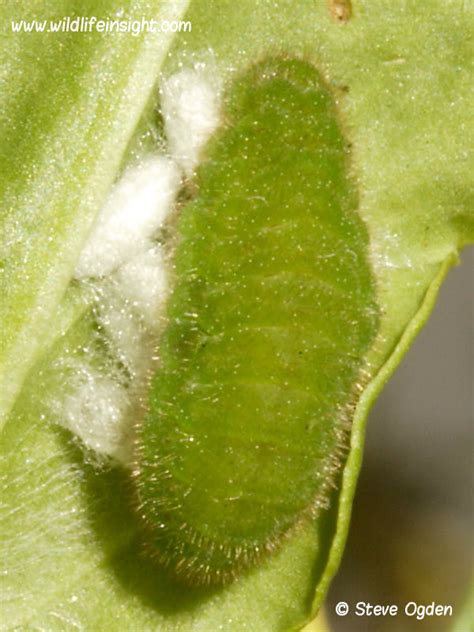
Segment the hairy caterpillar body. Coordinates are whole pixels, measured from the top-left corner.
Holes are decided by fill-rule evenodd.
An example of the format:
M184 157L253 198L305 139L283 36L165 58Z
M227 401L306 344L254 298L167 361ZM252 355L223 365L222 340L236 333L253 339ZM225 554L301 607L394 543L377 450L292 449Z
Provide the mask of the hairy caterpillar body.
M374 282L368 258L368 234L358 212L358 194L349 173L349 148L341 129L333 96L314 65L304 60L272 57L254 65L233 83L224 100L223 123L208 144L195 178L197 196L183 207L177 222L173 289L166 308L166 323L159 348L159 367L151 382L147 414L138 429L135 479L140 513L146 525L150 543L158 558L180 578L191 584L223 583L236 577L243 568L254 566L263 555L275 549L296 525L325 505L340 461L351 410L364 369L364 358L376 334L378 322Z

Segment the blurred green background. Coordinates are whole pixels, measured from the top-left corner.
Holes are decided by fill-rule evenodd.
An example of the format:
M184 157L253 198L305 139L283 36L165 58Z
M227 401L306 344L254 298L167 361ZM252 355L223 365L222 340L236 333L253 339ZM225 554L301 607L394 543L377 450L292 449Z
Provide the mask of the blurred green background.
M332 632L410 632L414 630L444 631L450 629L466 598L473 565L474 540L473 475L474 435L472 423L473 411L473 324L474 248L464 251L461 266L452 269L443 286L434 312L376 404L369 418L365 457L355 503L349 539L341 568L332 586L327 602L327 613ZM404 606L406 602L453 604L453 618L426 618L423 622L400 614L396 617L337 617L333 608L341 600L346 601L352 609L358 601Z

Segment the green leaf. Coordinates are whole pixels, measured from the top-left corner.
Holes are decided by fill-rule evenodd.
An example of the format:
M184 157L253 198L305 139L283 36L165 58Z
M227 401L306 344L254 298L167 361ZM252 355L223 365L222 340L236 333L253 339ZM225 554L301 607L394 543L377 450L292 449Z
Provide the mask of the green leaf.
M347 461L329 511L290 538L276 554L234 583L222 589L189 589L174 583L144 555L125 471L97 467L92 455L85 455L55 423L64 391L62 366L91 340L90 318L65 318L60 333L72 322L66 336L43 338L65 292L81 245L99 205L120 167L122 155L148 99L163 57L166 37L19 36L8 33L7 69L12 73L3 113L8 126L2 142L2 172L8 192L2 238L10 249L3 268L5 298L1 324L4 362L3 411L16 401L2 436L2 540L5 570L0 590L4 629L50 629L237 630L297 630L318 610L342 554L362 454L365 420L371 404L429 314L444 275L457 258L458 249L472 238L472 201L469 186L472 165L468 154L470 33L474 11L455 2L406 2L398 6L389 0L354 2L352 18L343 25L333 19L326 3L294 2L247 1L214 3L193 0L189 12L193 33L177 37L165 70L170 74L182 64L211 59L224 78L267 54L302 55L314 61L340 96L339 104L353 148L362 215L368 226L382 318L380 333L369 357L376 376L363 393L354 416ZM80 8L81 13L96 14L118 10L113 3ZM134 16L156 11L149 3L132 3L129 10ZM59 17L73 13L72 3L55 4ZM23 378L43 352L43 356L18 395ZM14 9L9 4L3 11L9 20Z

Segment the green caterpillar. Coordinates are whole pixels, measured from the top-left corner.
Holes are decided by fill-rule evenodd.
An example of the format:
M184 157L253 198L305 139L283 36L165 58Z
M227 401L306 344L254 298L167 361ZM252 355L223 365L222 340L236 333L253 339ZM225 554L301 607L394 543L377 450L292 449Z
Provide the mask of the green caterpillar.
M182 208L177 222L173 290L167 305L166 322L159 349L160 365L151 382L147 413L138 430L135 478L139 508L157 557L179 577L191 584L224 583L277 547L296 526L328 502L364 368L364 358L377 333L378 321L374 282L369 262L367 229L358 214L358 193L349 173L349 148L341 129L333 96L313 64L303 60L272 57L254 65L233 84L226 97L222 126L208 144L195 179L196 197Z

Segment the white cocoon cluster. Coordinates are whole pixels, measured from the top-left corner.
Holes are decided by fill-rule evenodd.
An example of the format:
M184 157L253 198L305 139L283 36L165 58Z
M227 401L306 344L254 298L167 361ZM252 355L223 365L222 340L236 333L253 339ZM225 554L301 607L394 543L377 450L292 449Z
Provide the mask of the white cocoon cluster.
M181 166L187 175L191 175L198 162L200 151L209 137L219 124L220 116L219 82L203 66L198 65L195 69L185 69L163 80L160 85L161 105L169 149L172 155Z
M149 156L137 166L127 170L113 188L96 221L76 268L75 277L82 279L92 277L97 293L96 312L103 334L120 370L109 375L110 367L101 371L94 363L80 362L74 370L69 392L60 415L61 423L77 435L89 448L127 463L131 419L138 413L137 398L142 394L154 360L163 307L169 292L166 259L162 245L153 240L172 210L183 174L189 177L198 163L200 151L219 123L219 82L202 63L193 68L181 71L161 82L162 111L168 144L168 155Z
M76 268L75 276L79 278L88 277L98 277L110 274L115 269L146 248L149 240L162 225L170 211L181 180L179 168L173 161L164 156L152 156L138 166L128 170L114 187L105 205L100 212L95 225L83 250Z

